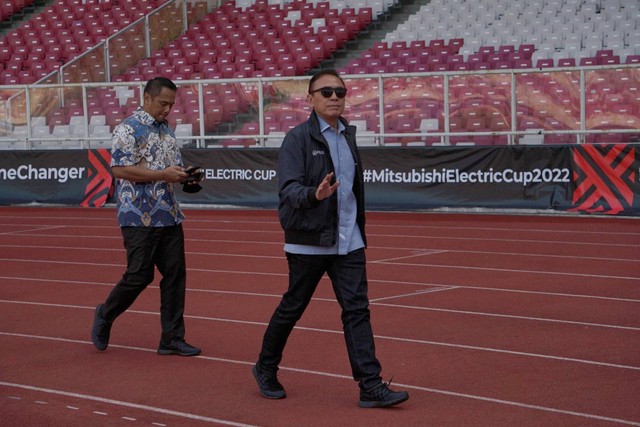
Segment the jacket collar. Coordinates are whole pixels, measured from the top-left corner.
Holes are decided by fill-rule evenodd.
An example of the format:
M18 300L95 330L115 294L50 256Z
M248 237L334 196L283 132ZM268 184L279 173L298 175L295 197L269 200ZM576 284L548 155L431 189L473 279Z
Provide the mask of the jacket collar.
M314 109L311 114L309 119L310 127L310 132L313 138L324 142L325 141L322 135L320 125L319 118L317 114ZM355 137L355 127L349 125L347 120L340 115L339 120L345 127L345 131L344 131L347 141L353 141Z

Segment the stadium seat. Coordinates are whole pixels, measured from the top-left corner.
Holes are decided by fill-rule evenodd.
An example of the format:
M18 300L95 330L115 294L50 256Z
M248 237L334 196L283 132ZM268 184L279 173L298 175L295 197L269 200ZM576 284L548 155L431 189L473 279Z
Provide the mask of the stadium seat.
M434 118L425 118L420 120L419 127L419 131L422 133L436 132L440 131L439 126L439 120ZM435 136L430 137L426 136L421 139L427 144L441 143L441 137Z
M640 54L638 55L628 55L626 58L625 63L628 64L640 63Z
M613 56L597 57L597 61L598 65L611 65L620 64L620 57L617 55L611 55Z
M558 59L558 67L574 67L576 64L575 58L562 58Z
M175 127L174 132L179 145L184 146L190 143L191 141L190 137L192 136L192 124L177 124Z
M554 66L554 62L553 59L547 58L545 59L539 59L536 63L536 68L550 68Z
M532 61L529 59L520 59L522 60L518 60L514 61L514 68L517 69L521 68L524 69L528 68L532 68Z
M533 133L522 135L519 139L519 145L535 145L542 144L544 141L543 129L529 129L527 130Z

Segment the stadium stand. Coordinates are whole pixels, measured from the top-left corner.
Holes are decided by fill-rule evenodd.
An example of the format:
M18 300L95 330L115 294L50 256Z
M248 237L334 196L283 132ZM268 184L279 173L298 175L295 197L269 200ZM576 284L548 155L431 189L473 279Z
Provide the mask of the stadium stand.
M18 27L8 32L0 41L0 58L9 64L0 76L0 84L26 84L33 83L85 51L92 48L105 39L164 3L164 0L133 0L123 4L117 2L66 0L57 0L54 4L33 15ZM16 5L25 0L11 0Z
M589 0L537 0L526 2L517 2L505 0L487 0L476 2L461 0L432 0L385 37L383 41L390 45L396 41L409 42L422 39L421 34L429 34L432 40L464 39L464 46L455 52L464 55L470 63L478 53L489 68L495 68L496 62L517 60L512 54L515 47L523 45L534 45L534 50L530 58L533 64L540 63L547 67L556 65L559 59L573 58L577 60L590 58L598 65L623 63L629 55L638 55L640 3L636 2ZM614 51L615 55L601 56L601 51ZM454 53L443 48L445 54Z
M8 1L4 1L0 6L0 29L8 28L15 22L21 19L25 14L33 11L35 6L43 2L34 0L12 0Z
M614 70L609 67L624 63L638 64L640 56L640 3L617 0L534 0L526 3L503 0L427 0L391 31L377 32L395 11L403 11L403 4L389 0L323 1L228 0L218 7L204 10L205 2L188 2L189 23L173 37L154 36L150 51L144 33L130 24L169 2L162 0L121 2L88 0L58 0L0 39L0 84L32 84L58 69L64 82L139 82L128 86L88 88L86 94L66 95L64 104L49 109L45 117L52 136L70 139L96 127L70 123L101 116L110 129L139 106L140 83L158 74L182 81L302 76L319 67L334 66L347 75L384 75L382 115L376 78L351 81L347 115L362 124L368 141L382 141L386 144L488 144L525 143L540 139L538 130L557 132L543 137L545 143L574 143L581 122L579 86L583 67L605 66L586 71L585 119L589 129L640 128L638 105L637 68ZM256 116L256 83L215 83L181 88L172 116L186 144L189 136L237 134L251 137L221 139L221 145L255 146L261 122L266 135L279 136L310 113L300 85L267 84L263 118ZM154 24L160 29L180 20L176 7L166 7L169 12ZM510 70L530 70L534 67L550 73L516 73L516 101L512 101ZM109 50L108 65L97 48L108 39L117 45ZM423 137L426 129L429 133L459 132L463 135ZM536 135L506 136L511 130L528 131ZM599 141L600 135L591 135L589 141ZM424 74L406 77L414 71Z

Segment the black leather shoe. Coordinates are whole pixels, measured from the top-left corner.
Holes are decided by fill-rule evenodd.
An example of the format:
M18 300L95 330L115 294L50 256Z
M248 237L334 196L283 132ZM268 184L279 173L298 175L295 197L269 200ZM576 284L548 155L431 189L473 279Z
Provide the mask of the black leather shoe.
M389 388L389 384L385 383L381 383L370 390L360 390L360 397L359 406L363 408L377 408L393 406L406 401L409 397L408 393L404 391L394 391Z
M106 322L102 315L103 304L99 304L96 308L94 316L94 321L92 327L91 334L91 338L94 345L99 351L104 351L108 346L110 335L111 324Z
M287 397L283 386L279 382L276 374L267 373L256 364L252 369L253 375L257 382L261 395L266 398L271 399L281 399Z
M194 347L187 343L183 340L178 339L174 339L167 345L161 342L158 351L158 355L170 355L191 356L195 356L201 354L201 349Z

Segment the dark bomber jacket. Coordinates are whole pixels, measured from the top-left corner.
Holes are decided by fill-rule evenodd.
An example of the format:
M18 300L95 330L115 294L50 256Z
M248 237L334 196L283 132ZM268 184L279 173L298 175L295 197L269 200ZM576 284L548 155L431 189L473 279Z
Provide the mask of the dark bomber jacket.
M333 194L330 198L320 201L315 198L317 188L327 174L334 171L334 167L327 142L321 133L317 114L313 111L308 120L298 125L287 133L280 148L278 166L279 202L279 219L285 235L285 242L289 243L332 247L337 242L338 224L337 194ZM356 171L353 186L353 190L357 203L357 216L356 221L366 246L365 227L363 171L355 137L356 127L348 125L343 117L339 120L345 124L345 137L355 162Z

